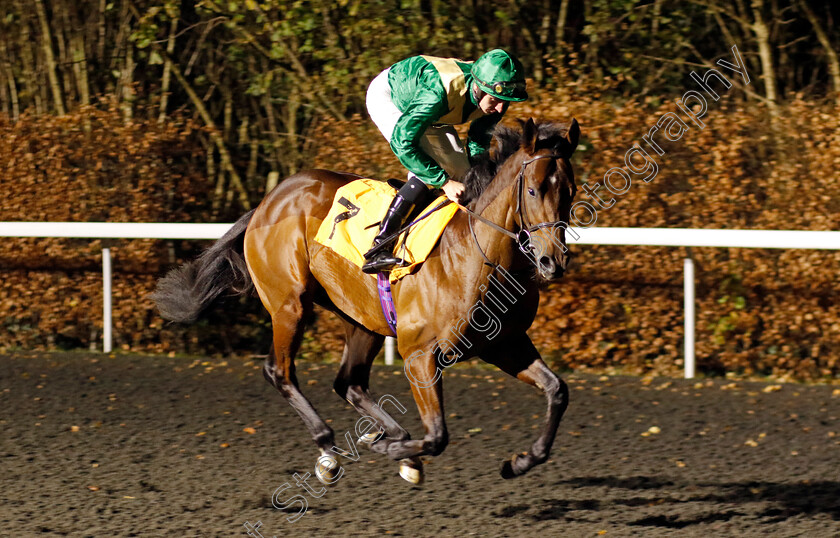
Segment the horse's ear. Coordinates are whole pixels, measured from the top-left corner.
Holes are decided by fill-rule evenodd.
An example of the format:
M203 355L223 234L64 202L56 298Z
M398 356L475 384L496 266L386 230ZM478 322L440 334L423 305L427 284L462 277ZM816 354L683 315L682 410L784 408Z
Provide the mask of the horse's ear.
M578 145L580 134L580 129L578 124L575 118L573 118L571 123L565 136L566 141L569 143L570 147L569 156L573 153Z
M532 117L526 121L518 120L522 128L521 147L529 154L534 154L537 140L537 129Z

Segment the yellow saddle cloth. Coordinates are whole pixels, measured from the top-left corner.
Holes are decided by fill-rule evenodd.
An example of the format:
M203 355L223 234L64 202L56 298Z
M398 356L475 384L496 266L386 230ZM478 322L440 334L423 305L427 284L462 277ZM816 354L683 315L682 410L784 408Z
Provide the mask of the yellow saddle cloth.
M332 207L316 234L315 240L331 249L361 268L365 262L363 254L371 248L373 240L379 230L378 223L382 220L397 191L385 182L371 179L358 179L339 189L336 193ZM399 237L395 251L396 256L404 259L407 265L393 269L390 273L390 282L395 282L412 272L415 267L423 262L435 246L446 225L458 210L457 205L449 204L435 211L412 227L406 239L405 233ZM447 197L441 196L423 210L422 214L441 204Z

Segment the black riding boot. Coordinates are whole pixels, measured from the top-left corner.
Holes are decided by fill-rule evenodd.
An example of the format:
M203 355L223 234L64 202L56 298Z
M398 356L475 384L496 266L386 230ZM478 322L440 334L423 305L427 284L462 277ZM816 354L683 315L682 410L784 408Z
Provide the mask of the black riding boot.
M377 248L384 240L398 231L401 227L405 219L410 212L414 204L397 194L388 209L380 227L380 231L374 239L372 248L364 256L367 261L362 269L364 273L373 274L389 270L395 265L403 261L399 258L396 258L393 254L396 238L388 245Z

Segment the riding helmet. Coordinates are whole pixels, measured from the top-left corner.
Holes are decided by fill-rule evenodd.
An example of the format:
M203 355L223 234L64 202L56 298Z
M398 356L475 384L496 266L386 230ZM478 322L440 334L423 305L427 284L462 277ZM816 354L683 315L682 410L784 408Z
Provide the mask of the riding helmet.
M501 100L519 102L524 101L528 98L524 73L524 69L520 61L513 55L501 49L494 49L481 56L473 65L471 71L472 76L481 90Z

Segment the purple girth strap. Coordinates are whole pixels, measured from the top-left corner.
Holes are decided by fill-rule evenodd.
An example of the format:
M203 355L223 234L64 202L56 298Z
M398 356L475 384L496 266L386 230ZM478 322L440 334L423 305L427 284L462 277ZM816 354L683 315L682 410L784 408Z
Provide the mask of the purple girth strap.
M378 289L381 307L385 318L394 336L396 336L397 327L396 326L397 320L395 306L393 300L389 278L387 274L378 273L377 276Z

